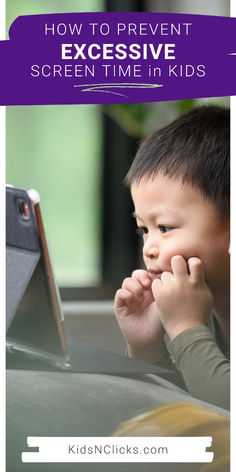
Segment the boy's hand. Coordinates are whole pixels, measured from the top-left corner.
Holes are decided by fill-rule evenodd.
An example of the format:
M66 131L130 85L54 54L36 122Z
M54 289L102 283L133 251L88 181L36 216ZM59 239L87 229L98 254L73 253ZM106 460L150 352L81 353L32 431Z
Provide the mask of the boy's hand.
M153 362L157 360L163 344L164 329L160 319L158 309L152 293L152 279L149 273L144 270L135 270L130 278L127 278L123 281L122 288L117 291L115 298L115 312L117 320L127 342L129 356L149 362Z
M152 284L152 289L153 295L156 301L157 305L163 325L171 339L175 338L179 334L189 328L192 327L206 324L208 318L211 312L213 305L213 296L205 281L203 264L201 260L194 256L188 260L188 265L182 256L178 255L173 257L171 261L172 272L163 272L161 279L154 280Z

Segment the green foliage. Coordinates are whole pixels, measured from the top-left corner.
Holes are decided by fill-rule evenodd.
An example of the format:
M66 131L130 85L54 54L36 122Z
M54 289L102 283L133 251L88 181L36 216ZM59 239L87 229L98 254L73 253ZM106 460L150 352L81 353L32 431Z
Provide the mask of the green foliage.
M126 133L139 141L159 127L163 126L180 114L185 113L195 105L207 103L209 102L224 105L228 105L228 98L226 97L221 98L193 99L154 103L117 104L112 104L104 106L104 112L112 118Z

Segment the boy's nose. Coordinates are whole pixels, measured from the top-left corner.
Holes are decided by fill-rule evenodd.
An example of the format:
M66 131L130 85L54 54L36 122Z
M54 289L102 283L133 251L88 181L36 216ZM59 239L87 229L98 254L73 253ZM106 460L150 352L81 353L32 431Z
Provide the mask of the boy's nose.
M153 240L153 238L152 237L148 237L144 243L143 250L143 256L147 258L157 258L159 255L159 250L158 246L157 241Z

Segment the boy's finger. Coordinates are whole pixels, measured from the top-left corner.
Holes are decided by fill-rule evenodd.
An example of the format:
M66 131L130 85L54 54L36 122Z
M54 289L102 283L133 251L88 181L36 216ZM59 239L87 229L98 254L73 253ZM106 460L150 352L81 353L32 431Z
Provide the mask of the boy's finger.
M143 288L140 282L137 280L133 278L127 278L123 281L122 288L127 290L131 292L136 296L141 296L143 292Z
M204 280L204 267L202 262L199 258L195 257L193 257L188 260L188 264L190 273L190 278L191 278L193 282L198 282Z
M188 269L187 264L184 258L180 255L175 255L177 256L172 257L171 262L171 266L173 274L176 278L181 278L186 277L187 274L188 276Z
M125 306L125 305L129 305L132 303L133 299L133 295L130 291L123 289L119 289L116 294L114 302L115 306L115 308L121 308Z
M163 283L161 279L155 279L152 283L151 289L152 289L153 296L155 300L157 299L160 288L163 287Z
M149 287L151 286L152 278L150 274L146 271L142 269L138 269L134 271L133 270L132 277L139 282L145 287Z
M173 279L173 273L168 271L165 271L162 273L161 280L162 281L164 285L169 284L167 283Z

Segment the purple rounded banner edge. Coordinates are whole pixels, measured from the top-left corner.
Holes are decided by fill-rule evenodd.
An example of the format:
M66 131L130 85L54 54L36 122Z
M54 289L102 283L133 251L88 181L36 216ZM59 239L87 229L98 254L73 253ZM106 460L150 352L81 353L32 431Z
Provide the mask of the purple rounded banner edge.
M0 81L0 105L86 104L150 102L205 97L213 97L235 95L236 91L235 77L236 67L236 41L235 37L236 23L235 18L198 15L126 12L94 12L90 13L70 13L24 16L18 17L9 28L9 40L0 41L1 70Z

